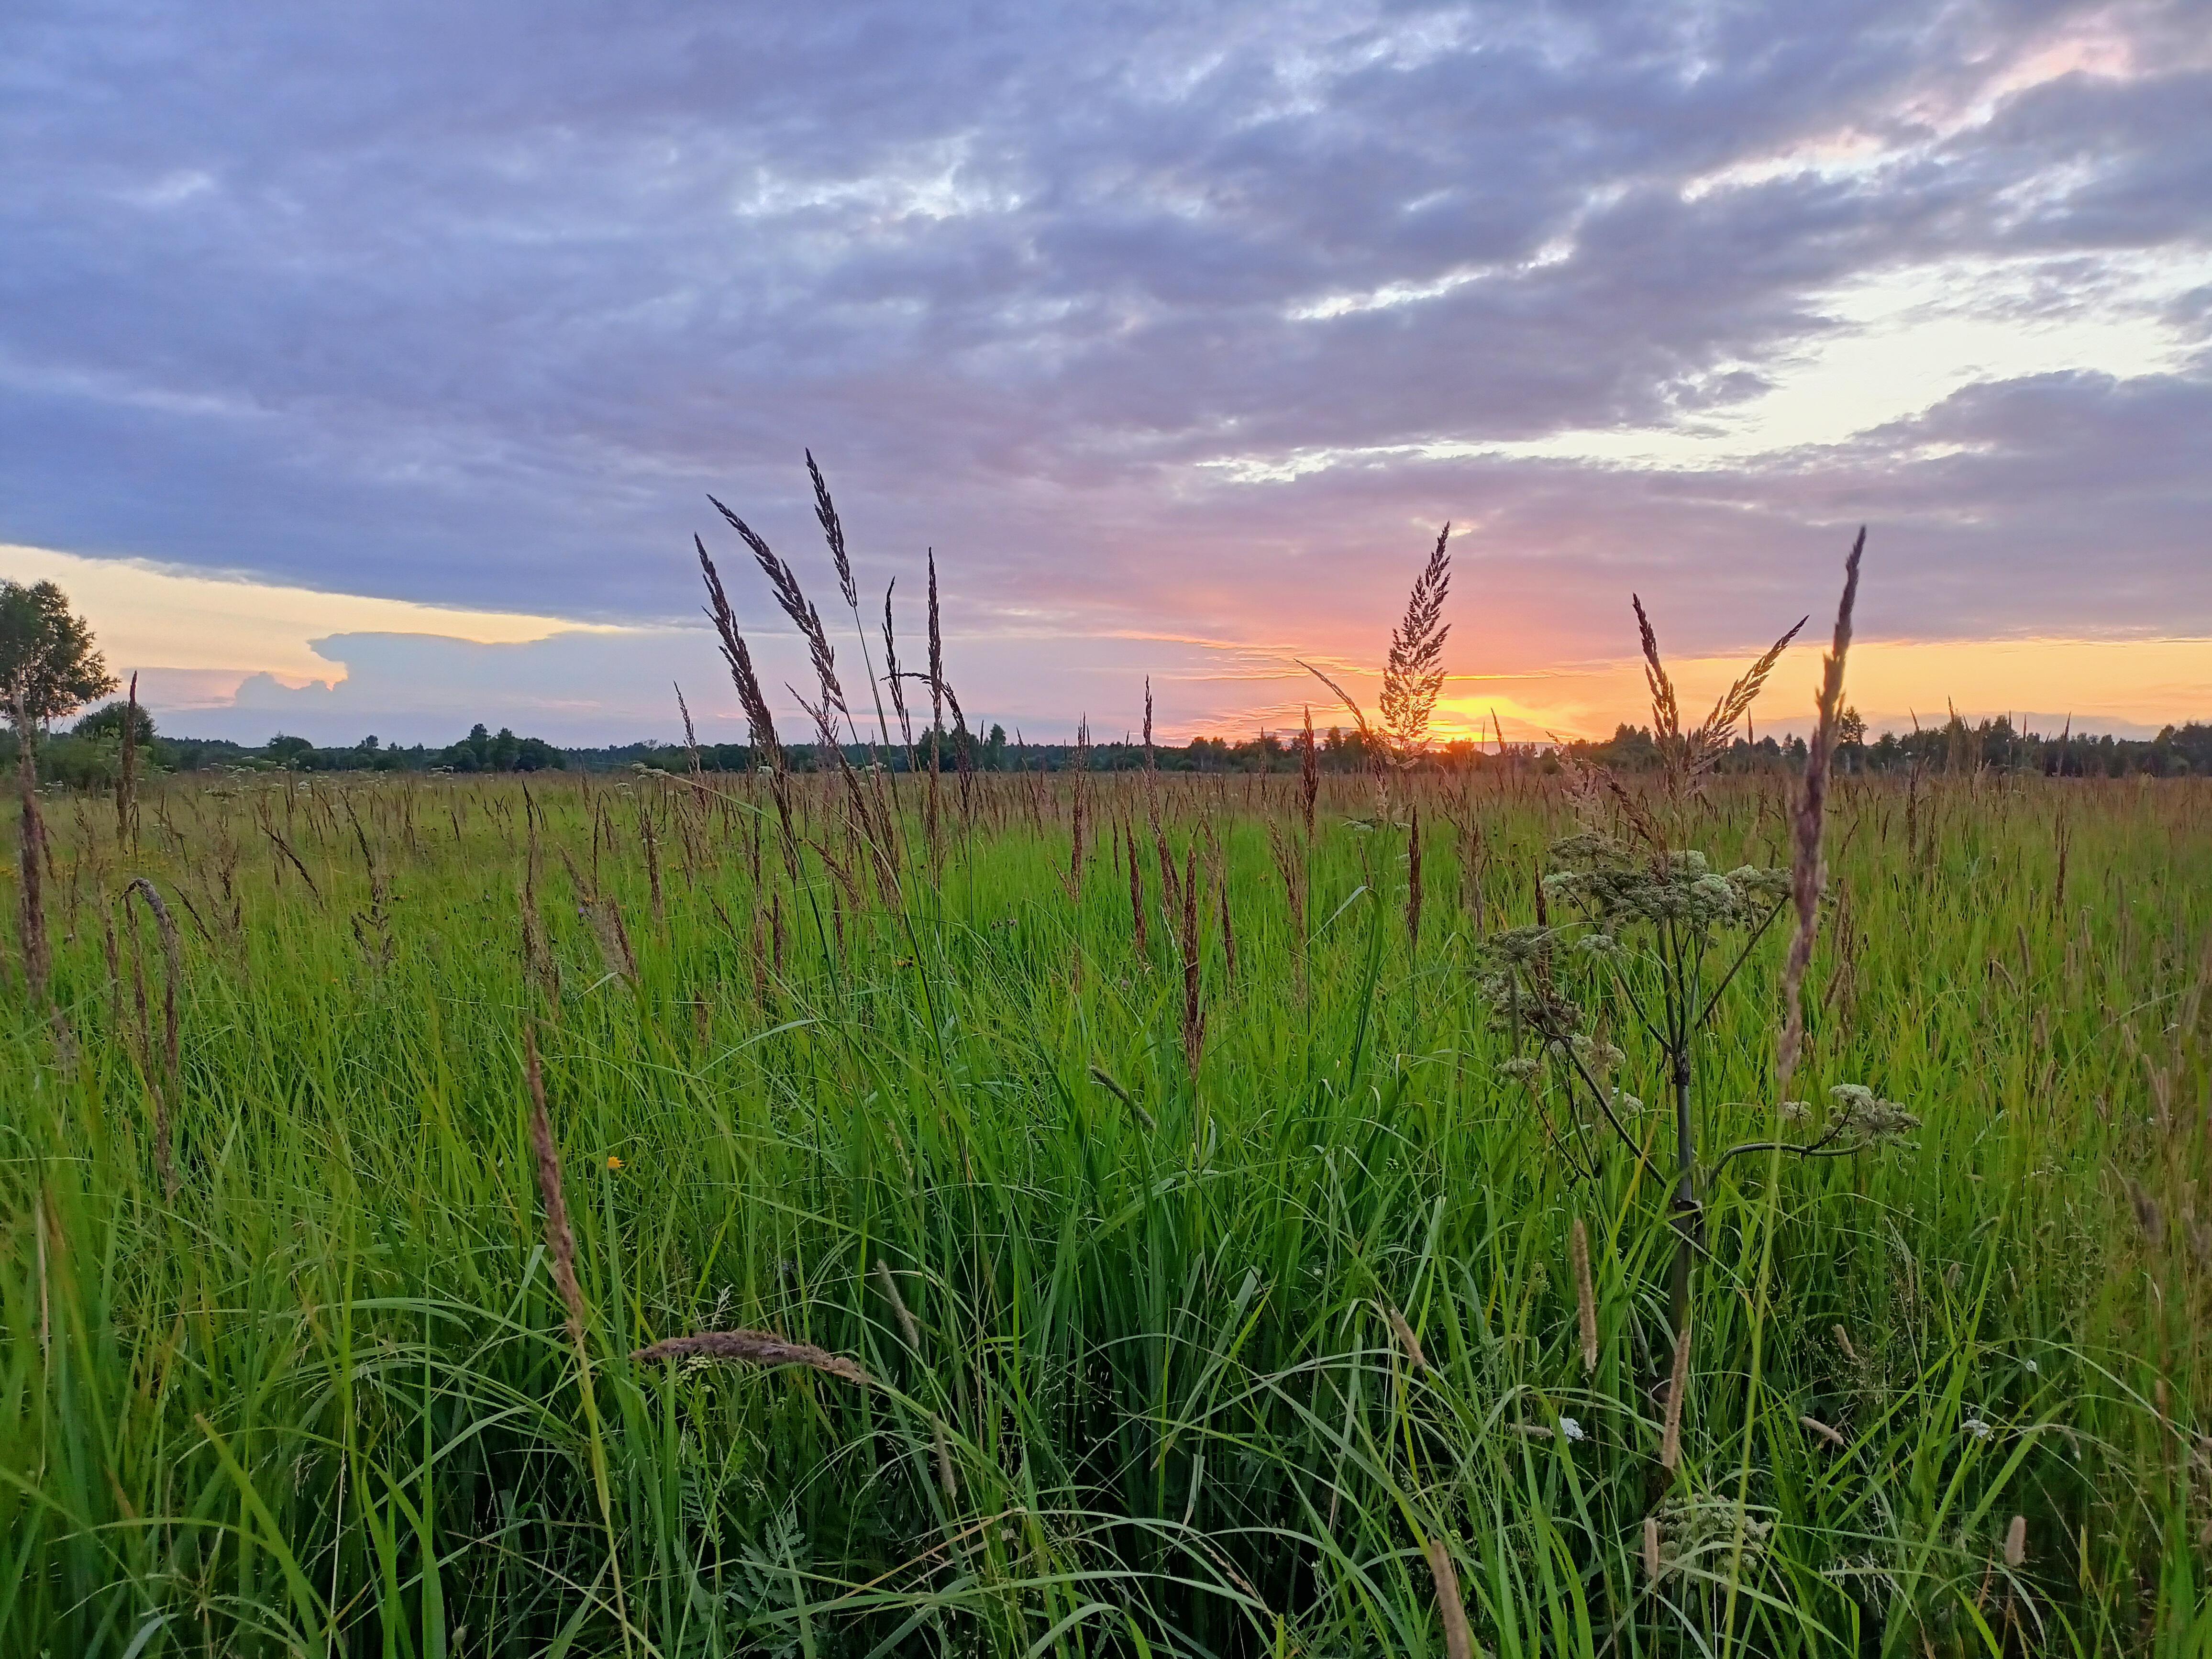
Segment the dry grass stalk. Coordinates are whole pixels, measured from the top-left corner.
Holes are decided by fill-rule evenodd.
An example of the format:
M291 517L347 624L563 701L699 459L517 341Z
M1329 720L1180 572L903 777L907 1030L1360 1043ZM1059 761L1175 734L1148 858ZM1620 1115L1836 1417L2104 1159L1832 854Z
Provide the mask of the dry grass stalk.
M1830 651L1825 658L1817 725L1809 742L1802 787L1794 818L1793 887L1796 921L1785 963L1783 990L1784 1017L1778 1044L1777 1099L1785 1099L1802 1053L1803 1035L1802 987L1817 933L1820 900L1825 880L1821 849L1827 789L1842 707L1843 682L1865 534L1862 527L1846 559L1844 584Z
M34 722L27 716L25 688L20 682L10 690L10 709L18 741L18 781L20 798L19 847L19 939L30 997L34 1005L43 1006L46 1000L51 963L43 900L43 881L46 860L43 818L38 797Z
M879 1285L890 1305L905 1344L919 1361L921 1352L919 1330L899 1291L895 1279L886 1263L878 1257L873 1270ZM948 1503L957 1502L957 1488L949 1449L948 1438L941 1419L933 1413L931 1418L936 1465L940 1487Z
M1570 1263L1577 1296L1582 1358L1586 1374L1595 1370L1599 1356L1599 1336L1587 1228L1579 1215L1571 1223L1569 1237Z
M531 1134L544 1218L545 1243L556 1285L565 1308L569 1332L580 1356L584 1352L585 1304L574 1269L575 1245L565 1202L560 1155L551 1131L533 1024L526 1021L524 1030L526 1082L532 1103Z
M138 708L137 699L137 673L134 671L130 680L127 705L123 727L116 791L118 847L136 847L137 836L136 775Z
M1089 770L1091 742L1087 714L1079 719L1073 759L1074 774L1071 813L1072 840L1070 862L1066 882L1068 894L1073 902L1080 899L1088 836Z
M1648 1580L1656 1581L1662 1572L1662 1540L1660 1525L1656 1516L1646 1516L1643 1524L1642 1559Z
M1148 951L1148 940L1144 890L1141 870L1133 826L1124 823L1124 842L1127 866L1134 951L1141 957Z
M630 1358L640 1363L696 1358L745 1363L767 1367L793 1364L865 1387L871 1382L866 1370L855 1361L810 1344L793 1341L772 1333L741 1329L704 1333L670 1339L633 1351Z
M1420 816L1417 804L1411 811L1407 841L1408 880L1407 910L1407 929L1409 948L1417 951L1419 942L1424 895Z
M164 967L163 1033L161 1062L162 1076L173 1078L179 1060L179 1022L178 999L181 972L180 944L175 921L151 881L140 876L126 884L124 898L126 907L132 894L139 897L154 918L162 953Z
M1840 1449L1847 1449L1849 1443L1842 1434L1832 1426L1809 1415L1801 1415L1799 1420L1802 1426Z
M1224 978L1233 984L1237 975L1237 939L1230 897L1229 883L1224 873L1217 882L1218 917L1222 935L1224 959Z
M1304 707L1300 750L1300 785L1302 808L1305 832L1310 844L1314 835L1320 779L1317 749L1310 704Z
M1455 1569L1442 1536L1425 1538L1422 1547L1435 1584L1440 1616L1444 1632L1448 1659L1470 1659L1474 1650L1471 1632L1461 1595Z
M1689 1376L1689 1364L1693 1332L1691 1322L1686 1316L1676 1339L1666 1402L1660 1459L1662 1468L1671 1473L1677 1469L1680 1462L1681 1424Z
M940 856L939 802L942 742L945 736L943 659L939 592L933 548L929 551L927 562L927 635L928 678L932 699L930 760L930 781L927 810L927 832L933 859Z
M1196 847L1194 839L1187 852L1182 889L1182 947L1184 981L1183 1036L1188 1069L1194 1083L1198 1076L1204 1043L1205 1018L1201 1004L1201 970L1197 887Z
M1844 1326L1838 1323L1832 1328L1832 1334L1839 1347L1849 1361L1854 1364L1859 1364L1859 1358Z

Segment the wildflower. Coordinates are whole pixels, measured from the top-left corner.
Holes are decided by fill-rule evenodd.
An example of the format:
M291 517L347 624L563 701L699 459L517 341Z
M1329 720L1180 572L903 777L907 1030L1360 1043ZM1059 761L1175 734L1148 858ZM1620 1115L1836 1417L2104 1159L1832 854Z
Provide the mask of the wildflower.
M1993 1436L1994 1431L1990 1424L1978 1417L1972 1417L1966 1419L1961 1425L1962 1431L1977 1441L1987 1441Z
M1859 1084L1838 1085L1830 1091L1835 1112L1845 1127L1875 1142L1895 1139L1919 1126L1921 1119L1896 1103L1878 1098L1871 1089Z
M607 1158L605 1166L609 1171L619 1171L623 1166L623 1160L617 1156L610 1155Z
M1564 1415L1559 1418L1558 1426L1560 1436L1564 1440L1570 1442L1582 1441L1587 1437L1585 1432L1576 1419Z
M1783 1102L1779 1112L1785 1121L1802 1122L1809 1120L1811 1114L1810 1107L1806 1102Z

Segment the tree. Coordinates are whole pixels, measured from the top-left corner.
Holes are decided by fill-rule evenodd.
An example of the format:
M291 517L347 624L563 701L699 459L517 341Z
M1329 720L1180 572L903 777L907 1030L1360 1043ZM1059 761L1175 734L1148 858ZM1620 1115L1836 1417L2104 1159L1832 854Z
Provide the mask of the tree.
M66 595L52 580L27 585L0 580L0 693L21 699L20 719L41 725L71 714L85 703L118 689L94 643L89 625L71 612Z
M71 729L71 736L82 738L101 740L119 744L125 723L133 712L133 705L124 702L111 702L79 720ZM156 736L155 723L149 712L142 705L135 706L134 745L141 750L149 749Z

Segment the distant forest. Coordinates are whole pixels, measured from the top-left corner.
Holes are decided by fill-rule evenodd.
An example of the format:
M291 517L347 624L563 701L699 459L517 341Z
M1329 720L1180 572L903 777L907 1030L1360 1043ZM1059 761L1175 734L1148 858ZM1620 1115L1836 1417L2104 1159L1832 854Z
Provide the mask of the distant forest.
M648 740L597 748L563 747L480 724L447 746L386 744L372 735L353 746L325 747L282 733L258 746L161 734L142 708L137 733L142 763L165 771L410 772L467 774L569 770L600 773L641 769L688 774L696 752L684 745ZM1870 738L1855 715L1847 714L1837 767L1844 773L2029 771L2060 775L2108 776L2212 775L2212 723L2171 724L2150 739L2022 732L2004 717L1972 723L1956 717L1940 726ZM1036 744L1011 738L996 723L982 734L943 732L937 740L939 763L949 772L965 761L975 771L1063 770L1079 764L1097 772L1135 770L1146 765L1146 745L1130 742ZM118 767L125 707L112 702L40 741L37 760L42 781L88 787L112 783ZM1302 763L1297 733L1264 732L1244 741L1206 738L1152 750L1152 763L1163 771L1241 774L1297 772ZM1446 771L1510 765L1555 770L1559 763L1554 746L1460 741L1435 744L1425 764ZM1649 728L1621 724L1610 739L1562 744L1567 752L1626 773L1657 769L1662 749ZM1802 738L1737 740L1721 759L1721 770L1753 772L1802 764ZM1316 735L1316 763L1327 773L1355 773L1370 764L1370 748L1359 732L1333 727ZM912 745L847 744L849 764L927 769L933 740L926 732ZM755 753L745 744L700 744L695 763L705 772L750 771ZM793 769L815 770L829 763L819 744L791 744L785 750ZM0 763L15 763L15 738L0 734Z

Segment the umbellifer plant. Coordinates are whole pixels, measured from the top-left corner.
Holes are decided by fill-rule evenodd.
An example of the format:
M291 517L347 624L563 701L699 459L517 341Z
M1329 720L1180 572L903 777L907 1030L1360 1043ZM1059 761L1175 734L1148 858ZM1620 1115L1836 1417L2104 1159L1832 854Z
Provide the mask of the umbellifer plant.
M1551 871L1539 881L1536 922L1490 936L1479 959L1480 988L1515 1047L1504 1070L1524 1081L1561 1152L1578 1176L1594 1176L1610 1136L1641 1156L1646 1144L1629 1123L1644 1107L1615 1084L1627 1057L1613 1036L1645 1046L1672 1098L1674 1152L1672 1219L1677 1239L1670 1280L1670 1323L1678 1343L1687 1324L1693 1256L1704 1248L1704 1190L1731 1158L1760 1150L1809 1158L1847 1155L1899 1137L1918 1124L1913 1115L1856 1084L1833 1090L1834 1109L1805 1138L1746 1141L1702 1161L1698 1107L1699 1039L1771 927L1796 901L1799 939L1792 949L1786 998L1794 1006L1822 884L1818 829L1825 794L1826 753L1858 556L1855 548L1820 731L1810 749L1796 867L1714 869L1702 852L1672 846L1651 810L1601 768L1584 768L1577 782L1586 826L1550 848ZM1662 815L1699 789L1795 629L1748 670L1696 732L1680 732L1673 690L1638 604L1658 736L1668 765ZM1798 1021L1786 1014L1777 1079L1785 1091L1796 1059ZM1594 826L1596 804L1609 793L1628 829L1626 840ZM1785 1102L1783 1121L1812 1126L1809 1108Z

